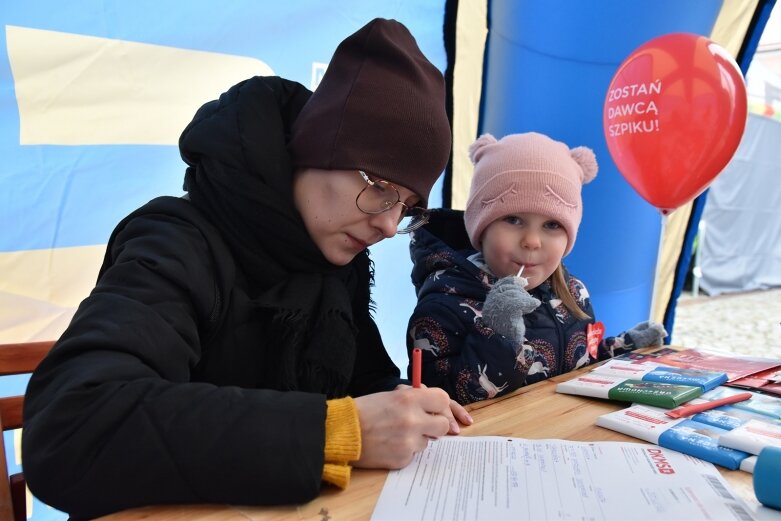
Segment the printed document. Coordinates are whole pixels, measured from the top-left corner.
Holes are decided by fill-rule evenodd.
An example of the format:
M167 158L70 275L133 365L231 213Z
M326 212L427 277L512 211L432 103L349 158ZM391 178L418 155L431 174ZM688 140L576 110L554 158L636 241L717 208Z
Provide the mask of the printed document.
M534 440L490 436L486 437L447 437L434 440L404 469L390 472L373 513L372 521L425 520L560 520L571 519L604 520L755 520L756 508L751 508L736 494L712 464L655 445L621 442L576 442L561 440Z

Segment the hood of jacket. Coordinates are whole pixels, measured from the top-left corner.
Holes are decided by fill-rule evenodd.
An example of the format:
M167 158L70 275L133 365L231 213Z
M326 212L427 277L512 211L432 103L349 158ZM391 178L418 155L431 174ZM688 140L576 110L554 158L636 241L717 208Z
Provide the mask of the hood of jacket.
M345 266L335 266L327 260L309 235L293 198L294 171L287 146L292 125L311 93L300 84L277 77L254 77L233 86L217 99L202 106L180 137L180 153L187 164L184 186L193 205L199 209L219 231L241 269L239 274L260 316L267 317L264 335L270 348L266 349L269 369L273 367L274 387L283 390L304 390L341 397L347 390L355 362L356 340L355 309L364 314L370 303L370 261L366 250Z
M222 234L246 274L252 278L255 285L262 289L291 273L302 272L335 273L341 269L328 263L309 236L293 201L293 168L287 146L293 122L312 92L299 84L277 77L254 77L233 86L216 100L203 104L180 137L180 154L188 166L183 184L193 204L207 216ZM268 263L270 257L277 262Z
M433 209L431 213L431 218L425 226L413 232L410 238L410 255L413 262L411 277L418 299L430 293L447 293L457 286L460 296L482 299L493 281L489 275L481 270L467 258L478 252L471 246L463 221L463 211L447 209Z

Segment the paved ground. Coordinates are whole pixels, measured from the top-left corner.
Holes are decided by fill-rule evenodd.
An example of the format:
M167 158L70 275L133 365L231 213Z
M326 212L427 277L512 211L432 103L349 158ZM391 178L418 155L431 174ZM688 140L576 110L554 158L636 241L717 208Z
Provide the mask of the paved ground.
M695 298L685 293L679 298L671 342L672 344L693 347L712 348L752 356L781 358L781 288L741 293L725 294L714 297L700 295Z

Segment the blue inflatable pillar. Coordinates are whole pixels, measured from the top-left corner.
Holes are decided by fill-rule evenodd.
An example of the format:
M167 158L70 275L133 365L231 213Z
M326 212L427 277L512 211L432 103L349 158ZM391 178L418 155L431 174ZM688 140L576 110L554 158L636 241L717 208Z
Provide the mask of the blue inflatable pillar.
M480 123L480 132L490 132L498 138L511 133L534 131L544 133L571 146L589 146L596 154L600 169L596 179L583 189L584 215L574 250L565 260L565 266L589 288L598 320L605 322L607 335L616 334L649 317L661 227L661 214L636 194L612 163L603 134L602 112L605 95L617 67L639 45L659 35L674 32L688 32L709 36L722 5L722 1L681 2L677 0L634 2L607 0L596 3L574 0L553 2L519 1L489 2L489 22Z

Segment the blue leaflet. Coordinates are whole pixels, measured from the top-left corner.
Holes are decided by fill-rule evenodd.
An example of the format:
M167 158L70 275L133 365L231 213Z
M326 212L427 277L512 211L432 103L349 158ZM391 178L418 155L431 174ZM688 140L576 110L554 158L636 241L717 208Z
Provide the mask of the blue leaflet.
M733 470L738 469L742 460L749 456L747 453L718 445L718 437L728 431L724 429L692 420L686 420L671 427L661 434L658 441L660 446L675 450Z
M708 391L728 381L728 377L726 373L676 367L660 365L642 377L643 380L665 383L698 386L704 389L702 391Z

